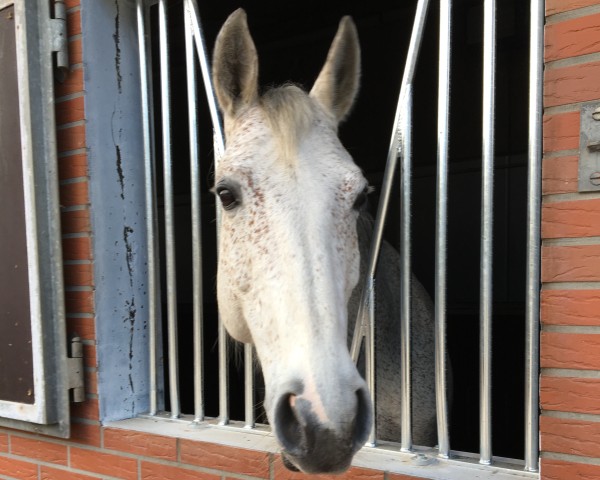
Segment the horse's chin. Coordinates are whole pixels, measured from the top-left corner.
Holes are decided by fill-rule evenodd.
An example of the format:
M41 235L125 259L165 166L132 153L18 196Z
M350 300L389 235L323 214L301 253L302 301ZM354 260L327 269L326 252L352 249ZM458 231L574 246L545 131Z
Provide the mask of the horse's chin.
M327 454L317 453L310 457L295 457L283 451L281 454L282 462L287 469L293 472L302 472L308 474L339 474L345 472L350 466L353 455L347 456L343 456L346 458L333 458Z

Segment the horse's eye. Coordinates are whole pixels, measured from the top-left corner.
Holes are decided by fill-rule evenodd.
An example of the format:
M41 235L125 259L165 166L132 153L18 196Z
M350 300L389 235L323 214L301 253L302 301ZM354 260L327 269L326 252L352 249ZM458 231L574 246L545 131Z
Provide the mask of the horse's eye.
M229 210L233 209L238 203L236 198L234 194L228 189L223 187L217 189L217 194L220 199L224 209Z
M368 186L357 196L353 205L353 209L358 210L362 209L365 205L367 201L367 196L369 192Z

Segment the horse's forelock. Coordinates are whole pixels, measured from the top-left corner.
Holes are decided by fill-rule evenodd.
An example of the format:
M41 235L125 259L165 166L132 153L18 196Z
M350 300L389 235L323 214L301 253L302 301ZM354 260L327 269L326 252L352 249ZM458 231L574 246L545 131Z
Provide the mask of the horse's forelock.
M293 162L300 140L309 130L315 119L316 114L314 104L305 91L293 84L288 84L283 86L270 89L261 97L261 105L268 123L275 135L283 158L286 162Z

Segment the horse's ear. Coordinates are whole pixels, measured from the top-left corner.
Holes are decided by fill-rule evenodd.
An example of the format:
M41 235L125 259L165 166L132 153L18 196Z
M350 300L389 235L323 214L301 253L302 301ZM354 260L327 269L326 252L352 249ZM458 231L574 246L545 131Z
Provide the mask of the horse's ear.
M255 102L258 96L258 59L256 49L247 26L246 14L243 9L238 9L230 15L222 27L216 40L213 58L213 81L216 95L221 109L225 116L233 116L242 107L247 106Z
M318 100L335 118L339 122L347 115L353 103L359 88L360 72L360 49L357 31L354 23L350 17L346 16L340 22L338 30L331 46L325 63L310 93L312 97Z

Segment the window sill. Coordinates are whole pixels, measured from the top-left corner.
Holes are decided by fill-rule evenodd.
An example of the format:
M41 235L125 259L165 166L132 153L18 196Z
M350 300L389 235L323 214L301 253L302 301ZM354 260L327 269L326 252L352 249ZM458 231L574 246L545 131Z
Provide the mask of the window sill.
M417 448L411 453L400 452L397 445L383 442L376 447L364 447L355 457L352 465L357 467L434 479L455 480L464 480L470 478L487 478L492 474L496 480L539 479L539 472L523 472L523 462L495 457L495 464L488 466L479 464L476 455L453 451L453 458L448 459L438 458L435 449ZM274 454L278 454L280 449L272 433L265 426L252 429L245 428L241 422L234 422L226 426L218 425L216 419L195 424L191 415L172 420L167 414L154 416L141 416L130 419L105 423L104 427L140 432L225 446Z

